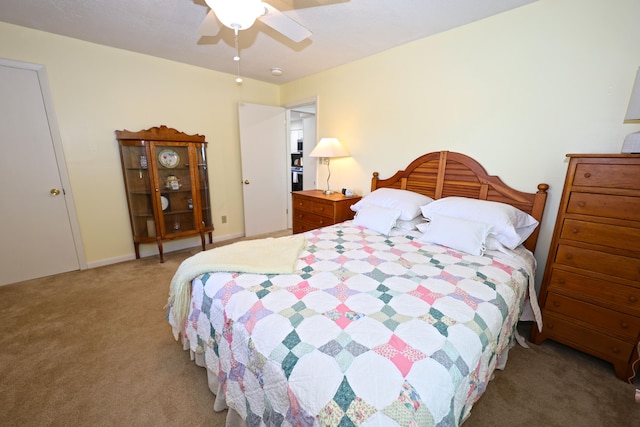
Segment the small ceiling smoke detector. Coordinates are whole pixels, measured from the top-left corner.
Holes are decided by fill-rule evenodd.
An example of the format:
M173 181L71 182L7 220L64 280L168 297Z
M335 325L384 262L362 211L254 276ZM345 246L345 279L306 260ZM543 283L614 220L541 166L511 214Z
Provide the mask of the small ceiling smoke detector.
M274 76L281 76L283 74L283 70L280 68L272 68L271 70L271 74Z

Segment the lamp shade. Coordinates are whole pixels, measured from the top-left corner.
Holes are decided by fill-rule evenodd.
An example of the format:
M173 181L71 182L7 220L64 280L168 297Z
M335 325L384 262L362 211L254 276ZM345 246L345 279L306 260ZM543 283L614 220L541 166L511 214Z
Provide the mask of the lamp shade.
M219 21L224 25L232 29L243 30L251 27L257 18L265 13L265 8L261 0L205 0L206 3L214 12Z
M331 158L342 157L346 157L350 156L349 152L344 148L337 138L322 138L314 148L309 155L310 157Z
M636 76L628 107L628 109L625 117L625 121L631 121L640 120L640 68L636 75Z

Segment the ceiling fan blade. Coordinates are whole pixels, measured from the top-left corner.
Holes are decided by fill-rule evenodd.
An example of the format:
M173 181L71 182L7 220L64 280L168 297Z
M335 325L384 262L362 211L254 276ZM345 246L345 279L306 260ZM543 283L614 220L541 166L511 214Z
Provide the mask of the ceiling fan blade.
M201 36L214 36L218 34L220 30L219 22L213 10L209 10L209 11L202 23L198 29L197 34Z
M299 42L311 36L312 33L306 28L277 9L266 3L263 3L266 10L266 14L258 18L261 21L267 25L295 42Z

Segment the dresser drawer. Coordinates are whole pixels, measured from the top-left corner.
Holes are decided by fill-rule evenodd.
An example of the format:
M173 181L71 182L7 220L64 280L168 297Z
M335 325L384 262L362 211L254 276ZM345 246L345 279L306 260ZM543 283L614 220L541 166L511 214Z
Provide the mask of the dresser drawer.
M562 342L610 361L616 361L628 362L632 352L635 348L635 343L630 343L598 332L581 326L572 322L571 319L563 317L545 309L543 316L544 321L543 332L547 337L557 341Z
M607 275L638 281L640 278L640 261L636 258L632 258L589 249L581 248L568 245L560 244L556 255L555 262L561 264L570 266L588 271L598 272Z
M563 223L561 234L561 238L571 240L602 245L617 248L631 250L640 252L640 228L625 227L621 226L569 219L566 219Z
M580 186L588 186L608 188L634 189L638 189L640 181L640 168L635 164L618 164L614 165L606 164L581 163L577 165L573 183L573 185Z
M640 197L636 197L604 194L599 194L579 192L571 192L568 203L567 209L567 213L588 215L602 217L623 219L640 221Z
M551 292L549 292L545 306L546 309L581 321L590 324L599 329L603 332L614 336L625 341L635 342L640 332L640 318L622 313L562 295Z
M613 306L617 309L636 316L640 316L640 288L627 286L569 272L555 268L552 271L548 287L549 291L572 295L579 295L579 298L598 304L609 307Z

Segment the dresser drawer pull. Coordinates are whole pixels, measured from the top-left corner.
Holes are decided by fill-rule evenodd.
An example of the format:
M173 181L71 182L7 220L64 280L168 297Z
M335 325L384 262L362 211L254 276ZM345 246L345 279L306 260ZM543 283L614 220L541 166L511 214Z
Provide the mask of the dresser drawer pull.
M320 224L324 224L326 222L324 220L320 220L319 222Z
M618 348L614 346L615 347L611 347L613 348L611 349L613 353L617 354L621 352L620 351L619 348Z
M566 259L569 260L573 259L573 254L569 253L568 252L565 256Z
M585 179L586 178L590 178L591 177L591 173L588 172L584 174Z
M549 323L546 325L548 329L552 329L554 328L554 324L553 323Z
M578 206L583 207L587 206L586 205L586 202L582 201L580 201L579 203L578 201Z
M637 302L637 298L634 296L629 296L628 299L629 302L633 303Z
M558 283L561 284L565 284L566 282L565 278L560 278L559 280L558 278Z
M553 301L553 306L555 307L559 307L561 305L559 301Z
M624 322L621 322L620 326L622 327L620 328L627 329L629 328L629 326L626 322L622 321Z
M580 231L576 228L573 228L571 231L571 233L576 234Z

